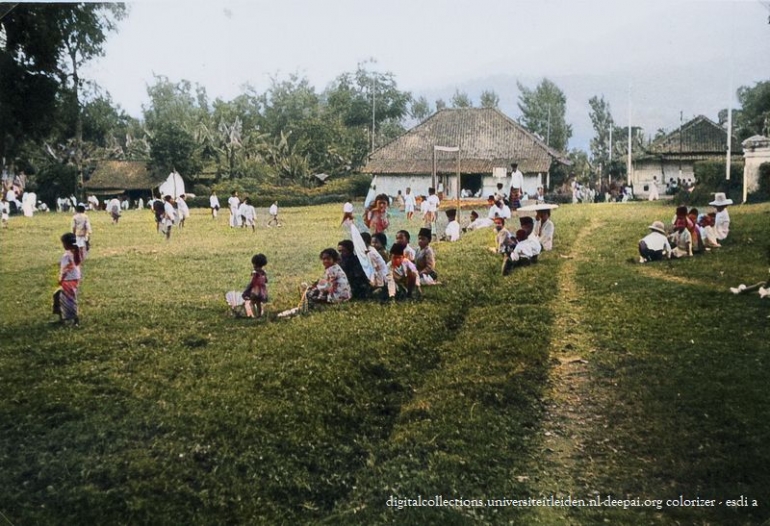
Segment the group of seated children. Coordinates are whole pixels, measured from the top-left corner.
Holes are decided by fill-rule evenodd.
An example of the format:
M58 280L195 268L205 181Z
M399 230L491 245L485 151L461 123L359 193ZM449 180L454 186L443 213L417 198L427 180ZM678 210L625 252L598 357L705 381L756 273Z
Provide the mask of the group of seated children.
M395 242L386 254L387 237L383 232L374 234L362 233L367 257L373 271L370 279L358 258L353 241L346 239L339 242L337 249L327 247L318 255L325 270L323 277L307 287L304 297L309 306L341 303L354 299L412 299L415 290L419 291L422 285L438 284L435 266L435 253L430 245L432 234L431 229L421 228L418 237L418 251L409 245L410 235L404 229L397 233ZM262 254L256 254L252 259L253 268L251 281L242 294L248 317L261 317L264 312L263 306L267 299L267 276L264 269L268 259Z
M535 219L524 215L519 218L520 228L513 234L505 228L505 219L501 217L495 217L494 221L496 232L496 252L503 255L502 273L504 276L509 274L514 268L537 263L538 257L543 250L548 251L552 250L555 227L550 218L550 209L537 210Z
M725 193L716 193L716 199L709 204L717 210L708 214L699 214L698 209L692 208L688 211L685 206L678 207L668 233L663 222L655 221L648 228L652 231L639 242L640 263L665 259L689 257L721 246L720 242L726 239L729 233L730 219L727 208L733 201L726 198Z

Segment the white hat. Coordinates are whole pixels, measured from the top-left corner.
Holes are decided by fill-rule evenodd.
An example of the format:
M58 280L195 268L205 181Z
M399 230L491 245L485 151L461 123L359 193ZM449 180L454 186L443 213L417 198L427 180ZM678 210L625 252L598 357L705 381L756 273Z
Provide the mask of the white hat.
M536 204L519 207L516 211L522 212L535 211L548 210L552 210L558 208L558 205L554 204L544 203L539 203L541 204Z
M648 228L651 230L653 230L665 235L665 228L664 224L660 221L654 221Z
M726 199L726 194L721 192L717 192L719 193L715 193L715 200L709 203L709 205L714 206L725 206L733 204L733 201L730 199Z

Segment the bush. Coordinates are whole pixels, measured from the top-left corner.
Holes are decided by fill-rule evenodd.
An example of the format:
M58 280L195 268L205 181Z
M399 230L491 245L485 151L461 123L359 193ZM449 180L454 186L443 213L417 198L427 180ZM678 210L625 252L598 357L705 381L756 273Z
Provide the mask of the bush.
M759 171L759 185L758 190L748 195L748 202L753 203L768 201L770 200L770 162L760 164Z
M233 191L237 191L240 198L249 197L255 207L267 207L277 200L281 206L308 206L339 202L344 202L349 199L366 196L372 177L362 174L352 176L336 179L316 188L308 188L296 185L288 186L274 186L261 183L254 179L235 179L221 182L214 185L212 189L216 191L221 203L226 201ZM209 207L208 194L207 193L205 201L198 198L188 201L189 206Z

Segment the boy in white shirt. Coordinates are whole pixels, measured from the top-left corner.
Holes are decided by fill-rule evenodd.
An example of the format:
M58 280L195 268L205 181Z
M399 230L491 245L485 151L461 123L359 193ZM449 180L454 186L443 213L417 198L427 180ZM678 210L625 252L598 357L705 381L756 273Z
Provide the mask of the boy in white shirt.
M271 217L267 224L268 227L272 227L273 224L278 227L282 226L278 219L278 209L277 200L269 207L269 213Z
M660 221L655 221L648 227L652 232L643 238L639 243L640 263L663 260L671 257L671 246L665 234L665 229L664 224Z

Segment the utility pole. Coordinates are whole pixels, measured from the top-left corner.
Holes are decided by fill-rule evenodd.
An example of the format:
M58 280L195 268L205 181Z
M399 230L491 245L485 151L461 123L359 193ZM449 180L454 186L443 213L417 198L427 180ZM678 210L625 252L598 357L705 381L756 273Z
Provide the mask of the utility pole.
M375 110L376 81L376 72L372 78L372 121L371 144L371 148L370 153L373 152L375 145L375 127L376 123L375 116L376 115Z

